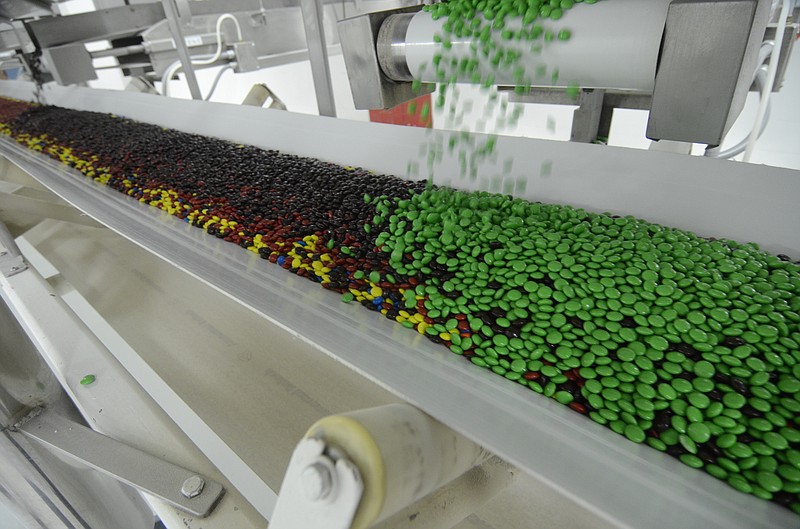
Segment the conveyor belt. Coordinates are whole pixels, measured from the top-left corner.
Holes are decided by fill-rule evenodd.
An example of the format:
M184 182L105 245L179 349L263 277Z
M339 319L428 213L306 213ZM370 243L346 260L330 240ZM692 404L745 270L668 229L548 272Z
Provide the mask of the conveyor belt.
M561 490L605 517L627 526L786 527L797 521L793 515L738 493L647 448L634 445L550 401L475 369L397 326L341 303L335 298L231 246L189 228L179 220L130 201L112 191L66 174L62 167L3 142L2 151L63 198L131 240L217 288L314 346ZM514 156L516 163L534 167L541 159L553 159L554 173L534 178L531 196L637 215L711 235L758 240L772 250L798 255L798 235L790 228L800 224L793 202L800 196L797 177L790 170L763 170L755 181L748 166L617 149L519 140L499 141L500 158ZM52 93L51 103L97 110L116 103L118 113L157 123L339 161L397 173L424 140L424 132L216 105L174 101L138 95L65 90ZM349 143L329 141L335 136L349 138ZM11 89L4 92L19 97L23 94Z

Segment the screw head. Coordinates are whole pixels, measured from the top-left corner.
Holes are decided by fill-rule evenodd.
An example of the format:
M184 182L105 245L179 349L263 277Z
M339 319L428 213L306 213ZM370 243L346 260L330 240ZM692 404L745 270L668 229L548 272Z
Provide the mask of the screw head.
M10 269L11 272L15 272L21 269L20 268L19 266L12 266Z
M307 499L311 501L318 501L324 499L329 496L332 490L332 476L330 471L327 466L321 463L313 463L306 468L302 474L302 483Z
M204 479L199 476L191 476L184 481L182 485L181 492L183 496L190 499L195 497L201 494L205 485Z

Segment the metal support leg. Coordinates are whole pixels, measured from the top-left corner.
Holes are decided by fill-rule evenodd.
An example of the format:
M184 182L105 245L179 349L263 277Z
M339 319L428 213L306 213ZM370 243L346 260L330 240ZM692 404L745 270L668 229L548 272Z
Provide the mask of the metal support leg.
M323 3L318 0L300 0L312 73L318 106L319 114L325 116L335 117L336 113L332 85L324 27Z
M202 96L194 70L191 63L191 59L185 41L181 27L179 14L176 6L173 0L162 0L162 4L164 9L171 32L175 41L177 51L182 67L186 76L192 98L196 100L202 100Z
M179 19L181 24L188 24L190 21L192 16L191 12L191 8L189 4L190 0L175 0L176 2Z
M571 140L575 142L591 143L597 140L601 117L603 110L603 102L605 95L605 90L586 90L581 93L580 105L574 112Z
M21 252L14 238L8 229L4 222L0 221L0 250L5 255L7 254L15 258L21 258L22 256Z
M220 484L181 467L172 464L98 433L77 423L63 418L51 412L41 411L15 427L16 432L57 450L81 462L122 482L161 499L194 516L205 517L212 511L224 493L224 489Z
M602 106L595 139L597 143L607 144L609 139L611 126L615 107L611 105L605 100Z

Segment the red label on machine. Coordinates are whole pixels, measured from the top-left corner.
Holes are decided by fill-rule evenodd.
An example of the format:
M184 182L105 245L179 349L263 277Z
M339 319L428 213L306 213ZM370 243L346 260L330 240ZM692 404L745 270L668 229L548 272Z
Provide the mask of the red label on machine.
M427 128L432 128L431 94L425 94L405 103L403 103L387 110L369 110L370 122L394 124Z

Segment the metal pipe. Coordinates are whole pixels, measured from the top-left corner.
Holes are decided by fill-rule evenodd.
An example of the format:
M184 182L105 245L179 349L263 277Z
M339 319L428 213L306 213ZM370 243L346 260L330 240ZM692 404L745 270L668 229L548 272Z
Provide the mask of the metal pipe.
M89 54L94 58L115 57L126 56L141 53L145 53L146 50L144 45L133 45L125 47L113 48L103 50L93 51Z
M386 76L395 81L401 82L406 81L413 81L413 76L409 68L406 58L406 37L409 25L415 14L411 12L390 16L384 21L379 30L376 48L379 66Z
M386 18L378 33L376 49L381 70L392 80L399 82L414 80L425 82L452 81L470 83L484 82L496 85L568 86L574 84L587 88L620 89L649 92L653 90L657 62L669 0L642 2L638 0L619 0L591 5L577 5L560 22L551 24L549 31L558 32L561 28L571 30L573 36L567 40L551 40L542 34L530 40L524 39L504 41L504 47L519 54L520 59L515 68L496 67L495 51L484 55L482 40L473 36L458 37L443 30L444 19L434 20L429 12L393 15ZM517 31L522 29L520 20L507 20L506 29ZM443 58L436 64L436 56ZM485 27L492 21L483 21Z

